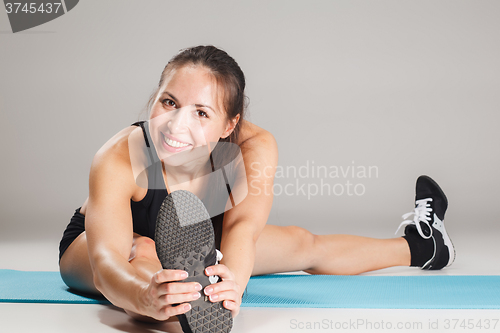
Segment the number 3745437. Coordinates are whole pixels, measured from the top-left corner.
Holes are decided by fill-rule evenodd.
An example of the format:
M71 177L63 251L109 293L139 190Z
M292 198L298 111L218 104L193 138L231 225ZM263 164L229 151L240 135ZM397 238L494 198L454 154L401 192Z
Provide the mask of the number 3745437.
M15 13L13 14L22 13L30 14L41 13L45 13L49 14L54 13L58 13L61 9L61 3L52 3L48 2L39 4L35 3L5 3L6 11L8 14Z

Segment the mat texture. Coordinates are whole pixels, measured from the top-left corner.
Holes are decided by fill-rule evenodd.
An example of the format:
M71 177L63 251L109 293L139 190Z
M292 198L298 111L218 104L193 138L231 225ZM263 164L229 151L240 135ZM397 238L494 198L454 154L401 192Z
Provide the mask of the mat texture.
M95 303L110 304L105 298L92 298L92 296L82 294L70 291L61 278L59 272L33 271L23 271L0 269L0 302L35 303L66 303L89 304Z
M254 307L300 307L319 308L416 309L500 309L500 276L443 276L439 275L419 276L339 276L317 275L268 275L270 276L253 277L247 287L247 294L243 299L243 306Z
M251 278L244 296L242 306L247 307L357 308L418 309L500 309L500 276L440 276L436 275L422 276L337 276L315 275L267 275ZM8 270L0 270L0 302L61 303L109 303L104 299L97 299L69 292L58 272L32 272Z

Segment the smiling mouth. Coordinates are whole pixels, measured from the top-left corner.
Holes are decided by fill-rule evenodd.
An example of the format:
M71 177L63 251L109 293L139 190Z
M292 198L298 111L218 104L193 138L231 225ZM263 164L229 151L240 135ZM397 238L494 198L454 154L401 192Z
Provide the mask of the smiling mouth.
M166 144L171 147L176 148L180 148L189 146L191 144L179 142L174 140L172 140L168 138L162 133L163 139Z

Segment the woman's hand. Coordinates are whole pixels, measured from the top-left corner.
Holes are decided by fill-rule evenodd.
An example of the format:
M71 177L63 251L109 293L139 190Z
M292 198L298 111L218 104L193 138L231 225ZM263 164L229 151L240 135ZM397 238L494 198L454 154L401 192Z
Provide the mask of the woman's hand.
M218 275L223 281L205 287L204 292L209 298L211 302L218 302L223 301L223 305L226 309L231 310L233 317L237 316L240 310L241 298L240 286L236 283L234 274L230 271L228 267L222 264L219 264L210 266L205 269L205 274L209 276L214 275Z
M173 316L183 314L190 310L191 306L188 302L198 299L202 295L198 292L203 288L198 282L178 282L188 277L188 273L182 270L174 270L164 269L154 274L148 287L145 291L142 303L141 314L158 320L163 321Z

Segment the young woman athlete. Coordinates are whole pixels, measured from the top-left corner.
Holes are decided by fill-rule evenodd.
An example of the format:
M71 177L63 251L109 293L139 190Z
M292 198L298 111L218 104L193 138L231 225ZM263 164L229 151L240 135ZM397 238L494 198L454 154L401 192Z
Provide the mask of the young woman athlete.
M169 192L185 190L196 193L201 185L196 175L204 172L200 164L176 164L175 159L163 159L163 169L158 169L164 190L155 191L139 184L130 147L129 139L134 130L139 130L139 123L121 130L102 146L93 159L89 178L89 196L73 216L60 243L60 272L65 283L76 290L104 295L111 302L135 318L151 318L161 321L190 311L190 302L199 298L202 291L213 302L219 302L235 316L239 311L243 292L251 275L303 270L312 274L355 274L395 266L419 266L425 269L440 269L452 263L455 252L442 223L447 204L445 195L429 177L421 177L418 181L414 219L406 221L405 237L378 239L348 235L315 235L302 228L294 226L283 227L266 224L273 200L272 187L278 156L277 144L272 134L244 119L245 99L245 78L238 64L225 52L212 46L199 46L183 50L172 58L163 70L157 90L151 97L149 120L159 119L164 116L166 120L157 129L159 150L169 156L193 152L202 142L230 142L240 147L249 191L235 207L212 217L217 246L224 255L221 263L206 268L206 275L218 275L222 280L203 289L197 282L182 282L187 274L180 270L163 269L156 252L153 228L160 204ZM168 118L172 111L189 110L182 116Z

